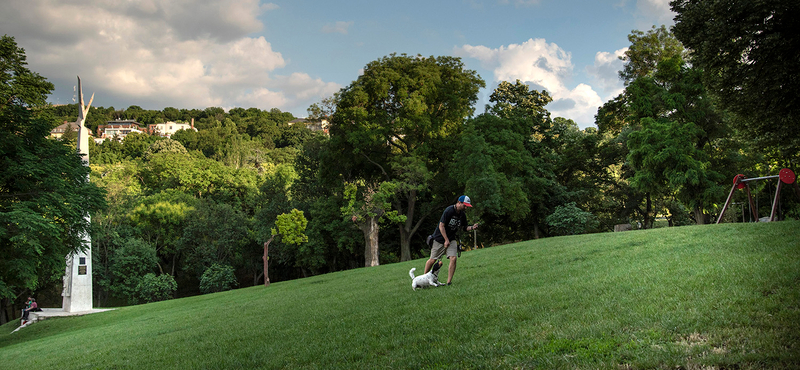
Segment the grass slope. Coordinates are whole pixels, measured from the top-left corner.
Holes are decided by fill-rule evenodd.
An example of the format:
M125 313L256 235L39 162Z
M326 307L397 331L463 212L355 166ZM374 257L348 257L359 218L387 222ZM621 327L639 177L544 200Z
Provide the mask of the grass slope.
M251 368L303 368L307 369L400 368L458 369L469 368L800 368L800 221L771 223L710 225L542 239L463 253L452 286L412 292L407 271L413 266L422 271L424 260L346 271L259 287L124 308L91 316L45 320L11 335L18 321L0 327L0 368L76 369Z

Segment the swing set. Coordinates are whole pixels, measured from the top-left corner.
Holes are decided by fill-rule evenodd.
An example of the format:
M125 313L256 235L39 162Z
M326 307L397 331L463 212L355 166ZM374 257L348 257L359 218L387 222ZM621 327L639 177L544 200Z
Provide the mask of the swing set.
M742 174L736 175L733 180L733 185L725 204L715 224L720 224L724 214L731 202L735 190L740 189L745 189L748 197L750 208L753 218L757 222L759 219L757 209L754 203L749 184L748 183L752 181L771 179L775 178L779 178L777 185L770 216L768 222L774 221L778 204L782 183L789 185L793 184L796 193L800 198L800 187L798 186L794 172L787 168L785 168L779 171L779 175L751 178L747 178Z

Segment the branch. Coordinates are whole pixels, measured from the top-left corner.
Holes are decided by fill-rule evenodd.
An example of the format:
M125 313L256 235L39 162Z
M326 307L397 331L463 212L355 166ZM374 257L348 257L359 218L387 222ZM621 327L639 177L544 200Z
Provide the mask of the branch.
M22 199L23 197L32 196L36 196L42 193L43 192L38 191L34 191L36 192L15 193L5 194L0 194L0 198L15 199Z
M375 165L380 168L381 172L383 173L386 178L386 181L391 181L391 177L390 176L381 165L376 162L375 162L368 157L367 155L362 152L362 154L365 158L367 160L371 163Z

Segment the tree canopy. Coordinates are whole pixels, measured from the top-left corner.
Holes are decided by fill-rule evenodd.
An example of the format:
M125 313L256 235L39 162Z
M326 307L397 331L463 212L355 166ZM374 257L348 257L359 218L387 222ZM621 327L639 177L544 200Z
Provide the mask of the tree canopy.
M5 303L26 291L32 291L63 275L66 254L85 248L81 235L90 231L89 214L105 207L104 191L89 181L89 168L84 166L75 148L63 142L48 139L54 121L40 110L54 85L27 69L25 53L10 36L0 38L0 297Z
M800 60L797 52L800 48L800 29L797 25L797 20L800 16L800 2L793 0L750 1L746 0L674 0L669 3L676 14L674 30L675 35L691 52L693 66L704 70L703 77L713 95L718 99L722 107L735 113L743 119L733 122L763 150L769 147L780 148L788 156L797 158L800 146L800 93Z
M479 89L486 84L474 71L466 69L458 57L427 57L392 54L368 64L359 78L339 92L331 129L331 146L338 164L337 168L346 181L364 180L369 183L395 182L399 193L392 207L407 218L400 226L401 260L410 260L410 240L420 225L417 202L427 194L427 202L448 203L434 198L438 192L430 188L438 183L427 180L445 177L445 163L452 158L457 141L455 136L461 131L463 120L472 114Z

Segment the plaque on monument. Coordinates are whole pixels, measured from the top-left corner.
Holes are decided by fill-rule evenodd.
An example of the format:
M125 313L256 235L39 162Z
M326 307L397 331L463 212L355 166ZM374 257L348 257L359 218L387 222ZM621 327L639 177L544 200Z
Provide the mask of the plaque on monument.
M78 275L86 275L87 273L87 267L86 265L82 265L78 267Z

